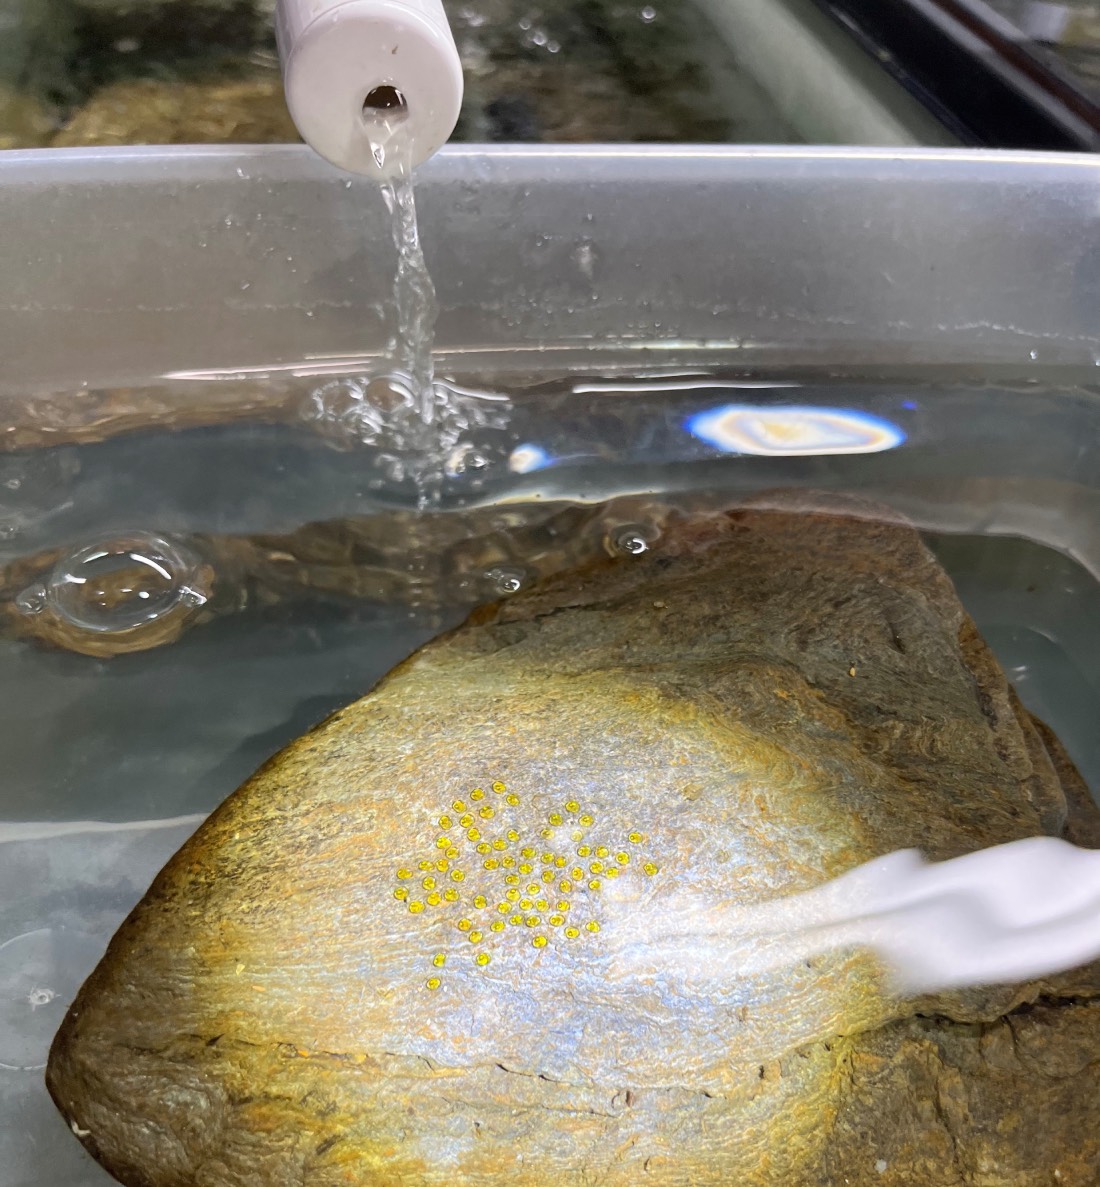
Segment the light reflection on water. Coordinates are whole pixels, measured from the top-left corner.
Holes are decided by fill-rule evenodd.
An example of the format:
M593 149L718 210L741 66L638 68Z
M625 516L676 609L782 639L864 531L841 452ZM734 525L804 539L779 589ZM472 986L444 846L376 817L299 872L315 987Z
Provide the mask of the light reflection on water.
M515 473L522 474L530 473L542 469L551 464L553 459L546 449L539 445L530 443L524 443L516 447L509 456L508 462L510 470Z
M636 382L611 381L573 384L572 397L600 397L600 409L604 414L615 408L614 397L654 397L673 402L678 418L674 432L662 434L649 429L649 445L660 443L666 461L693 456L692 441L711 446L723 454L783 458L869 454L885 452L905 444L908 433L893 421L856 407L769 404L769 392L802 387L794 382L728 381L694 374L648 379ZM555 454L548 446L531 441L515 446L507 461L513 474L527 474L569 462L581 462L599 456L598 442L593 439L589 449ZM711 406L712 399L727 389L762 392L760 398ZM918 403L907 398L899 406L907 412L916 412ZM686 403L691 411L678 411Z
M764 456L813 456L874 453L893 449L905 442L906 435L902 429L886 420L857 410L798 406L767 407L748 404L732 404L697 413L688 418L687 427L690 433L725 452Z

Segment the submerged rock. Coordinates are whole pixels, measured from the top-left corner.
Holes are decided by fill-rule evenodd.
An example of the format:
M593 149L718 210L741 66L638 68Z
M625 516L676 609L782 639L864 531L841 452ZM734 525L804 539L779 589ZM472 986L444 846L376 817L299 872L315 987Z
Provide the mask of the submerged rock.
M52 141L55 147L103 145L296 142L299 138L285 104L280 76L272 70L257 70L247 77L196 83L166 83L151 79L117 82L98 91L70 120Z
M22 94L0 84L0 150L32 146L36 147L46 145L56 130L56 119L46 104L33 96Z
M731 967L720 991L702 990L681 967L623 977L613 946L639 943L685 891L743 904L807 888L886 851L917 845L934 860L1041 832L1097 843L1100 817L1054 739L1026 715L918 533L865 505L791 495L719 516L671 518L661 539L641 553L547 580L424 648L366 696L287 748L223 804L158 877L76 999L51 1051L47 1085L75 1134L105 1167L130 1187L327 1187L338 1184L735 1184L739 1186L1095 1184L1100 1159L1100 979L1092 968L1044 983L905 1001L892 996L870 957L845 952L772 974Z

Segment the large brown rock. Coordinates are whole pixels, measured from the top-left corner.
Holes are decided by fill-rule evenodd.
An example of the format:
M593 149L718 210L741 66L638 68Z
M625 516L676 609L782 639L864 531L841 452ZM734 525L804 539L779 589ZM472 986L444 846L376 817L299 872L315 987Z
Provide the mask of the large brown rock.
M740 1187L1095 1185L1100 1179L1100 991L1094 969L1040 984L905 1002L891 996L869 957L844 953L765 976L730 968L720 990L702 992L683 968L623 976L615 946L639 944L685 890L741 904L812 886L880 853L916 845L934 859L1041 832L1095 843L1099 816L1053 739L1028 718L917 532L851 503L808 510L792 498L715 517L673 519L650 552L547 581L423 649L373 691L277 756L217 811L159 876L81 992L56 1039L47 1073L51 1093L82 1143L121 1181L134 1187L329 1187L338 1184L736 1184Z
M285 104L280 76L272 70L258 70L242 78L217 79L196 83L171 82L143 79L115 83L98 91L53 138L54 147L76 147L100 145L297 142L299 138Z

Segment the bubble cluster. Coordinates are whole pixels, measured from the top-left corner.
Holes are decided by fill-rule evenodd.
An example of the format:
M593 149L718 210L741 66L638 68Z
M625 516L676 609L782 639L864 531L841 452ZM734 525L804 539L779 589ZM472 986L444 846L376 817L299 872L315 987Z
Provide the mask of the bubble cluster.
M593 809L573 797L548 812L524 835L521 796L497 780L441 807L432 824L438 830L430 854L396 869L392 897L396 907L414 915L444 921L452 931L450 951L436 951L429 960L432 970L423 983L428 990L438 990L444 982L439 974L451 956L470 963L475 971L491 967L496 951L505 945L537 958L543 950L591 937L600 933L599 899L606 882L625 876L655 878L661 867L642 849L648 837L635 827L622 836L606 836Z

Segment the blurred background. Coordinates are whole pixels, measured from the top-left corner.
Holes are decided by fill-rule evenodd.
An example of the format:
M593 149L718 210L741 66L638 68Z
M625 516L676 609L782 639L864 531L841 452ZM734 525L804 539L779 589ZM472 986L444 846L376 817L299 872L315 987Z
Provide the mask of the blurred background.
M702 142L948 145L1093 150L1100 146L1100 3L1091 0L723 0L452 0L447 5L466 70L468 93L455 140L482 142ZM0 147L205 143L279 143L298 139L282 98L270 0L0 0Z

